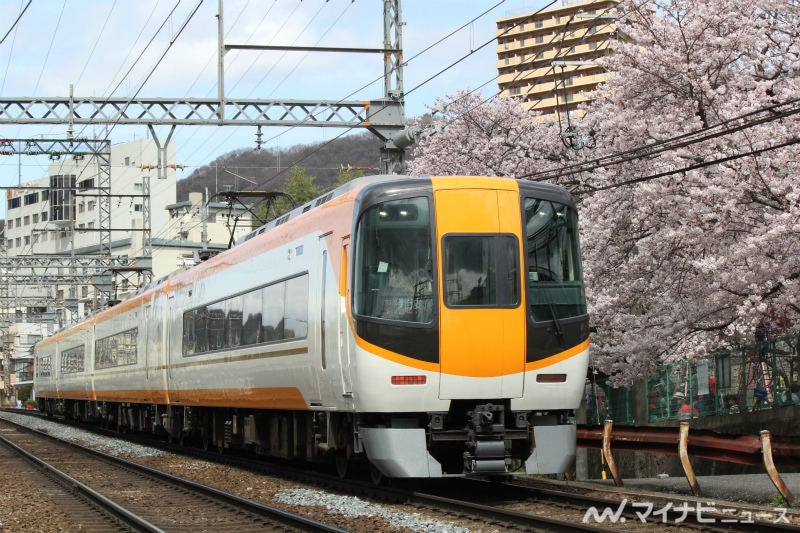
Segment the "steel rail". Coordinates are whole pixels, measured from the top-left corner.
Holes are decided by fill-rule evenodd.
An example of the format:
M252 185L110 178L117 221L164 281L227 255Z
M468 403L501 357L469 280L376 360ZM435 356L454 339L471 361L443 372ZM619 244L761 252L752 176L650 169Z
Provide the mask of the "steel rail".
M332 533L348 533L346 530L300 515L229 493L219 489L165 472L72 442L62 440L52 435L33 429L25 427L8 420L1 421L21 428L25 431L56 442L131 470L154 477L171 484L211 497L282 523L291 527L296 527L304 531ZM4 437L0 436L0 440L7 443L15 449L31 457L33 461L82 490L86 488L88 498L96 499L95 494L102 498L95 500L115 514L121 513L120 517L125 520L134 520L133 524L145 531L163 531L157 527L131 513L111 500L92 490L92 489L11 443Z

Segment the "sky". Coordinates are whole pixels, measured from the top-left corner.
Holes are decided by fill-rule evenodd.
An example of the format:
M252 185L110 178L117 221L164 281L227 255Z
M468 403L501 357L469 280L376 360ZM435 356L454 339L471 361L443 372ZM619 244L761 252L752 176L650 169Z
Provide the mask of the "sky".
M213 98L217 95L218 0L0 0L0 98L67 97L72 84L74 96L108 97ZM476 90L488 97L496 94L496 19L537 10L552 3L548 0L404 0L401 5L404 70L405 111L408 118L425 114L438 98L447 98L462 90ZM230 50L225 56L224 86L227 98L342 100L369 100L383 97L383 66L380 54ZM225 44L376 48L383 47L383 2L379 0L223 0ZM189 176L192 171L235 149L255 147L255 127L242 126L178 126L172 137L177 147L176 163L185 165L177 179ZM297 145L324 142L341 134L344 130L329 127L263 128L264 148L276 150ZM48 157L0 156L0 188L47 176ZM66 138L68 125L0 125L0 139ZM108 135L113 144L146 137L147 126L115 126ZM105 126L75 126L75 137L105 138ZM164 141L170 128L156 127L156 135Z

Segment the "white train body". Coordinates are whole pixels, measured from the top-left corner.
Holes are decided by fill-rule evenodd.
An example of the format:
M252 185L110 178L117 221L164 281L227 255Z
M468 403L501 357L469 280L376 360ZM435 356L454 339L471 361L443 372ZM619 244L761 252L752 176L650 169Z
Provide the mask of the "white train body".
M563 189L500 178L413 178L386 176L359 179L259 229L231 249L195 267L154 282L130 298L36 345L36 389L41 409L117 427L162 432L177 440L193 439L217 448L249 447L268 455L311 460L335 459L342 474L351 461L367 459L376 474L396 477L563 472L573 463L575 444L572 411L580 405L588 361L588 324L582 286L574 207Z

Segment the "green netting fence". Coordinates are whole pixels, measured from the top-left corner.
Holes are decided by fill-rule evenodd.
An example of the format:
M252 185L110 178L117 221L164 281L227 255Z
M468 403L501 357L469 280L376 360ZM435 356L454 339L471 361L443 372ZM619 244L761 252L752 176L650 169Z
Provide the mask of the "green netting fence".
M761 343L717 352L661 366L644 380L644 389L624 387L614 388L608 385L605 379L592 379L587 387L586 404L588 423L595 424L610 419L619 424L630 424L635 422L634 406L643 401L646 406L646 419L650 422L685 419L720 414L733 414L796 404L800 404L800 362L798 358L800 335L794 334L769 339Z

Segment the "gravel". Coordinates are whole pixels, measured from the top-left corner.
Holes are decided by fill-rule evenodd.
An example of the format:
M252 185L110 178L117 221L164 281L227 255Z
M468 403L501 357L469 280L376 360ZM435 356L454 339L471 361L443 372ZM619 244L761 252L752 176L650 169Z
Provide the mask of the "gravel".
M387 520L393 527L404 528L419 532L469 533L469 529L438 521L427 520L415 514L393 511L381 506L362 500L357 497L336 495L316 490L302 489L293 489L275 494L275 500L289 505L300 506L323 506L331 513L344 515L350 517L381 517Z
M406 512L401 506L385 505L363 500L356 497L339 495L318 490L298 483L187 457L132 443L116 438L100 436L78 428L29 416L0 412L0 418L42 431L62 439L91 447L113 455L124 457L157 469L201 483L207 484L252 500L279 507L357 533L385 532L390 533L411 531L420 532L469 533L471 525L473 531L500 531L478 523L458 525L439 520L434 516ZM0 494L0 532L5 533L64 531L73 530L67 521L57 520L63 527L54 525L53 520L37 520L37 517L58 516L47 496L13 477L20 473L8 471L0 460L0 480L4 481Z

